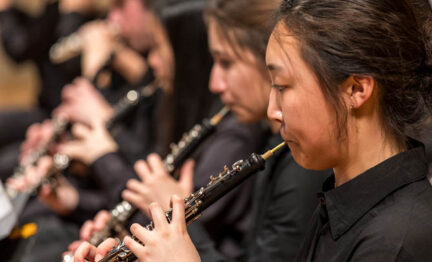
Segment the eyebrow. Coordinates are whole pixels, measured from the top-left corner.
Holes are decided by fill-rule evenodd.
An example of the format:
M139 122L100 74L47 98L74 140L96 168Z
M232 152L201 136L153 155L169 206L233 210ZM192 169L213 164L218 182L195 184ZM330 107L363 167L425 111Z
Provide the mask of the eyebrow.
M267 64L266 66L267 70L273 72L277 72L281 70L281 67L277 65L273 64L269 63L271 64Z

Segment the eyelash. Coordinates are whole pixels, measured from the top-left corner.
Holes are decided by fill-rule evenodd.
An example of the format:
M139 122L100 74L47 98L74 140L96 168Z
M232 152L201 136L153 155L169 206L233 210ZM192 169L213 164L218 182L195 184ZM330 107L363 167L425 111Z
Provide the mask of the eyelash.
M221 59L220 62L221 67L226 69L230 67L232 64L232 62L228 60L224 59Z
M286 85L284 85L272 84L272 87L279 91L280 92L281 92L285 89L289 87Z

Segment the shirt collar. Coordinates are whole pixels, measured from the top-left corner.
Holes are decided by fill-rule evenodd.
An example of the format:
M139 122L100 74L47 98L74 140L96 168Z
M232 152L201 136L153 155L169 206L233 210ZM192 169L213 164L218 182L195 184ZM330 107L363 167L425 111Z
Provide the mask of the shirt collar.
M426 176L428 168L423 145L416 141L412 141L414 147L407 151L401 153L379 164L353 179L334 189L334 176L331 176L324 184L324 192L325 204L331 232L333 239L336 240L341 236L372 208L388 195L394 191L406 185L422 179Z

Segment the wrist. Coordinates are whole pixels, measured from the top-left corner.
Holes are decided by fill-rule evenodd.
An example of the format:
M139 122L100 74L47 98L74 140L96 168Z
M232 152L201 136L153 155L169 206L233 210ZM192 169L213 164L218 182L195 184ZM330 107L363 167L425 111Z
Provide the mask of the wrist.
M98 159L105 155L119 151L118 150L118 146L111 138L109 142L104 145L106 146L101 147L99 151L95 152L92 156L87 159L86 164L90 166L91 165Z

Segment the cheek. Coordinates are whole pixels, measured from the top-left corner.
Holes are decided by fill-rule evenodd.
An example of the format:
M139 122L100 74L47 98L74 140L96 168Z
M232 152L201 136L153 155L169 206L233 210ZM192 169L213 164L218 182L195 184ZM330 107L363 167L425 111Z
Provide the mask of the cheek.
M284 122L284 126L282 131L289 140L293 140L289 144L293 155L297 162L305 168L309 169L320 170L332 167L334 151L336 144L334 137L334 124L332 120L331 114L324 105L317 101L314 101L307 97L291 95L289 99L284 97L282 102L284 106L282 110Z

